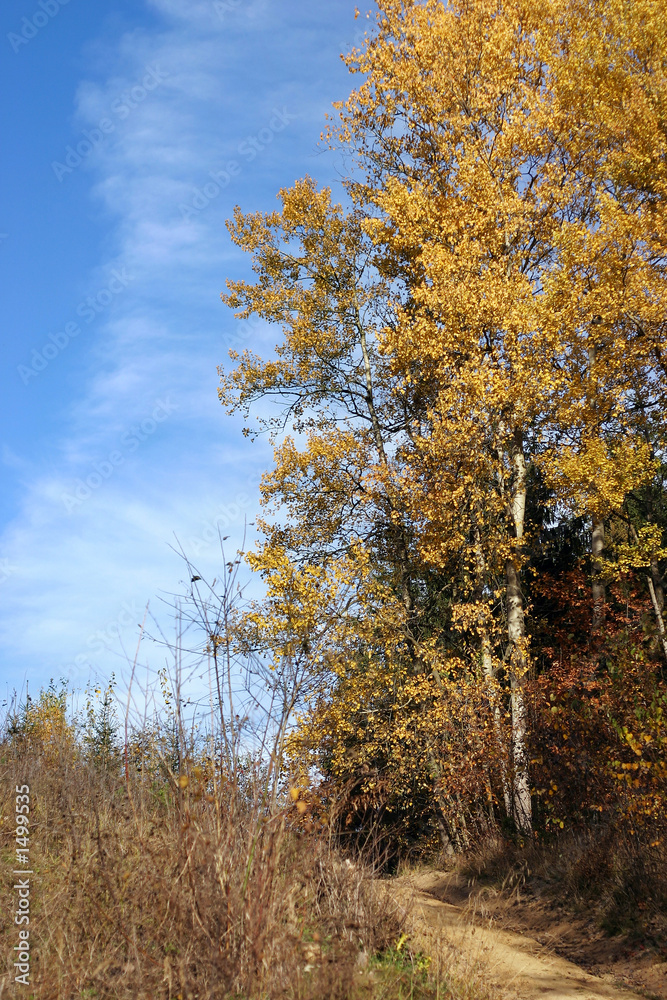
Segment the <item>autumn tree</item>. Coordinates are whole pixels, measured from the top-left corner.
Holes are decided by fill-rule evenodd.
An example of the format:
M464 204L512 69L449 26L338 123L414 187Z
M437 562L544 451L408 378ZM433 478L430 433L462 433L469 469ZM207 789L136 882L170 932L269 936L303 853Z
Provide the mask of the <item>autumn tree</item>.
M424 559L442 567L455 555L470 565L469 613L460 620L480 632L482 657L489 661L489 607L505 621L505 639L496 645L495 671L506 664L512 691L514 818L520 830L531 826L522 685L530 662L522 581L527 565L526 494L531 466L542 473L561 498L592 519L595 627L601 622L604 518L621 510L626 495L652 477L652 452L664 446L651 418L663 397L660 385L664 236L659 221L664 168L662 119L665 39L659 4L513 3L392 0L380 5L377 35L347 61L365 80L342 108L337 137L355 149L362 176L349 182L353 198L369 207L366 228L391 274L401 277L393 324L383 331L383 346L409 398L429 398L425 414L416 417L403 478Z
M394 706L405 698L406 679L417 676L427 702L434 668L425 652L424 641L433 609L423 565L415 565L412 527L399 483L399 445L410 433L404 398L391 374L390 361L378 351L378 331L393 320L387 306L391 282L380 274L372 244L362 227L364 214L357 210L346 213L308 179L281 193L281 211L266 215L236 216L230 227L233 239L253 256L257 282L231 282L225 301L243 318L253 314L282 325L283 336L274 360L264 361L248 351L241 356L231 352L237 367L222 374L221 398L231 408L247 413L259 400L276 398L280 406L246 429L249 436L266 430L275 437L276 468L264 477L260 493L273 518L260 520L264 541L249 561L266 579L267 599L244 618L244 641L269 652L275 661L308 653L314 674L321 673L320 701L328 690L340 708L317 724L337 731L339 743L331 758L339 772L358 758L352 747L359 705L365 703L374 717L375 741L368 739L357 749L366 769L374 753L384 762L405 753L404 719L390 737L396 714ZM430 744L425 749L428 773L437 780L441 757ZM352 726L349 739L342 737L342 718ZM298 437L282 434L287 425ZM451 811L443 798L440 813Z
M531 656L531 591L539 591L545 524L579 517L588 527L594 634L601 632L606 585L628 569L643 569L662 644L664 521L655 515L664 451L664 314L666 39L662 6L657 0L600 5L580 0L450 0L381 0L375 34L346 61L364 79L330 124L329 138L352 154L356 166L346 185L351 207L346 212L308 179L281 193L281 212L235 216L231 238L253 256L256 282L232 282L225 300L243 319L254 313L284 330L274 360L232 354L237 368L223 373L222 400L247 414L262 398L275 397L282 406L257 426L276 435L276 467L263 478L262 497L273 513L261 523L265 541L251 560L267 580L268 600L248 619L256 641L281 654L297 646L312 654L313 670L331 682L310 738L326 732L330 759L348 756L363 731L361 753L376 754L394 774L408 745L416 750L442 816L457 816L446 837L465 847L465 783L458 783L451 760L480 761L473 796L500 797L518 832L529 833L533 825L526 682L537 670ZM444 598L434 619L429 588L436 579ZM290 422L297 437L282 436Z
M250 353L229 352L238 365L228 373L222 371L221 400L248 415L258 400L275 398L280 405L245 433L269 432L274 439L276 466L262 478L262 501L275 517L258 521L265 540L250 562L266 579L269 605L248 618L259 644L279 658L307 649L317 664L359 636L361 601L369 620L375 580L392 606L384 622L410 619L413 605L410 557L410 527L387 472L394 460L395 438L405 425L403 406L391 382L388 362L377 351L377 329L386 322L387 283L374 266L374 251L362 228L361 212L345 213L326 190L320 192L309 178L280 193L281 212L244 216L239 210L229 227L234 241L253 256L257 283L231 282L224 300L241 318L253 314L282 326L284 338L272 360L265 361ZM298 436L282 434L286 427Z

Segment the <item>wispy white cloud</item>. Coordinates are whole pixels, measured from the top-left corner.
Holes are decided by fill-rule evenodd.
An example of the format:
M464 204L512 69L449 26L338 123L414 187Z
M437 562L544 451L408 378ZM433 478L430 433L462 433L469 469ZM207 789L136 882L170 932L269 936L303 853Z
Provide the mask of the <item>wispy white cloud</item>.
M329 161L314 158L324 111L339 94L341 77L327 32L337 15L343 44L348 3L332 0L331 13L315 15L305 3L278 5L259 0L149 0L149 7L164 20L158 30L132 30L111 45L98 40L88 49L91 66L104 67L103 79L93 72L79 85L72 117L72 135L63 137L63 151L107 119L113 126L61 183L90 181L92 205L108 219L108 236L81 289L82 301L106 287L111 268L125 268L132 281L99 312L84 334L50 363L70 388L66 432L52 438L39 468L5 449L2 460L24 492L20 513L0 536L0 648L18 686L25 672L33 686L64 673L80 685L92 670L103 676L118 668L123 648L134 650L138 618L149 598L177 589L183 569L172 547L177 537L204 573L219 572L218 531L229 534L229 552L241 544L245 521L255 520L258 474L271 460L267 442L249 444L240 434L240 421L227 417L217 399L217 364L226 362L230 341L266 353L276 336L265 324L240 326L218 300L227 274L247 273L248 264L231 245L224 223L237 201L249 209L273 207L276 189L306 172L321 173ZM167 400L168 418L157 421L153 411ZM225 184L219 176L233 161L237 166ZM160 85L144 88L145 76L152 72Z

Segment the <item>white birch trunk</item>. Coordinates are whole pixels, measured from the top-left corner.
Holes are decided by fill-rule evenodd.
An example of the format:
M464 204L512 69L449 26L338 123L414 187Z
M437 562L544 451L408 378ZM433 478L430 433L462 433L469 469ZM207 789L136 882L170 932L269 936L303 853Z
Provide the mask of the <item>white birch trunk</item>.
M507 817L512 816L512 797L507 772L505 749L502 730L502 719L495 686L495 675L491 644L487 630L483 628L481 641L482 649L482 665L483 675L487 683L488 694L493 713L495 737L499 755L499 762L505 809Z
M602 559L605 546L605 536L604 521L596 518L593 523L591 551L592 557L592 591L593 605L592 628L593 634L597 633L604 623L605 613L606 590L602 577L603 566Z
M530 833L532 829L532 811L526 742L527 721L523 688L526 668L524 609L519 577L514 558L510 554L505 564L508 635L511 659L510 677L511 689L512 737L512 754L514 769L513 796L513 817L517 829L524 834ZM514 479L511 506L516 538L516 550L520 551L523 540L526 499L526 469L522 443L517 434L512 460L514 468Z
M507 817L512 817L512 796L507 771L506 756L502 728L501 710L499 705L495 683L496 674L493 663L492 645L487 626L482 622L481 629L481 644L482 674L487 683L488 695L493 714L494 724L494 733L498 750L504 803ZM486 581L486 562L482 548L480 533L478 527L475 532L475 551L480 590Z
M647 581L662 646L666 661L667 659L667 634L662 614L662 610L653 580L651 576L647 576Z

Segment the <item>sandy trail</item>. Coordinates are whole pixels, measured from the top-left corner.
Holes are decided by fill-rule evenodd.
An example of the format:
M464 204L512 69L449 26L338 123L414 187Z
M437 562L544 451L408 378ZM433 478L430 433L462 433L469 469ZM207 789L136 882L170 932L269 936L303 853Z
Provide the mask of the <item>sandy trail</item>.
M636 1000L641 994L615 986L604 979L588 973L580 967L557 955L531 937L510 932L479 921L473 923L469 914L460 907L436 898L429 889L434 887L433 873L399 879L394 885L394 894L399 902L413 901L408 908L412 936L421 943L426 954L453 952L455 957L475 966L480 978L490 989L490 994L506 999L534 1000Z

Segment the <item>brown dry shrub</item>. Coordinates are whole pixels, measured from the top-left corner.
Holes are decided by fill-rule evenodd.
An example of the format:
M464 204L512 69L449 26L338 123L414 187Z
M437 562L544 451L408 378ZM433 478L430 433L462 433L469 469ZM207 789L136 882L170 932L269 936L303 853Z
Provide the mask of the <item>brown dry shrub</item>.
M42 1000L71 1000L76 997L131 998L305 997L347 997L353 994L360 953L373 955L390 947L400 935L399 917L366 869L340 860L323 835L307 836L293 828L294 803L267 805L229 781L212 784L191 775L181 783L168 773L162 778L95 771L64 744L58 756L18 754L10 741L0 748L3 799L2 848L6 861L14 868L14 785L30 785L31 947L31 991ZM0 991L14 983L10 952L17 939L15 925L5 919L3 934L5 946ZM3 914L15 909L10 880L5 879Z
M663 830L649 820L640 828L630 828L626 825L612 825L577 833L567 832L548 840L523 846L515 842L498 839L481 844L458 862L458 869L472 881L493 887L508 895L518 890L522 894L546 896L572 910L592 912L601 928L611 935L622 933L649 940L664 940L667 929L667 847Z

